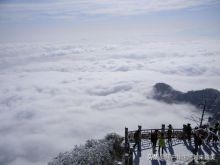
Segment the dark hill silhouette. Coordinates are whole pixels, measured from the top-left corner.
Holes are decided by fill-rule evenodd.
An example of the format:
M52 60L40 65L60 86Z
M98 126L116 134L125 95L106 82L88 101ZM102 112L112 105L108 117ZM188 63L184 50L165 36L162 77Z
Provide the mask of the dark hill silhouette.
M164 83L156 83L153 87L153 89L154 93L153 98L157 100L163 101L170 104L173 103L189 103L197 107L198 107L205 102L203 101L206 100L206 105L208 110L213 113L216 113L220 111L220 93L218 90L210 88L208 88L200 90L193 91L189 91L185 93L174 89L169 85Z

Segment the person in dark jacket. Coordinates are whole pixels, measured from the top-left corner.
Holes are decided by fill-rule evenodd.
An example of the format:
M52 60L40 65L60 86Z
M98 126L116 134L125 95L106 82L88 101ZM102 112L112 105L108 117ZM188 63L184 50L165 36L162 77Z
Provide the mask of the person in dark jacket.
M139 145L140 141L140 131L138 129L136 132L135 130L134 137L135 144L133 146L134 150L135 148L135 147Z
M198 137L198 148L201 149L201 146L203 142L202 137L203 136L199 134Z
M195 132L193 135L194 139L194 146L195 144L194 153L196 156L198 152L198 136Z
M168 140L167 141L169 145L172 145L172 125L170 124L168 125L167 138Z
M202 136L197 132L196 132L193 134L194 138L194 143L195 147L194 152L195 156L198 152L198 149L201 149L201 146L203 142L202 140Z
M181 137L185 140L187 136L187 127L184 123L183 126L183 137Z
M152 133L151 134L151 138L153 153L157 152L156 151L156 146L158 138L158 130L156 130Z
M189 143L191 143L191 137L192 131L191 124L188 123L186 127L187 138Z

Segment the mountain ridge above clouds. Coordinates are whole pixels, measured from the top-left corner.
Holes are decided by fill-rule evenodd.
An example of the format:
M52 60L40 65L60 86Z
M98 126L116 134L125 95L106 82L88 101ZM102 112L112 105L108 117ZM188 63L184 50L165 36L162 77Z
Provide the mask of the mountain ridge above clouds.
M175 89L169 85L165 83L156 83L153 87L153 99L157 99L156 100L165 102L169 104L178 103L188 103L198 107L206 101L206 107L208 111L214 114L218 112L220 112L220 91L217 90L212 88L207 88L199 90L191 90L186 92L182 92Z

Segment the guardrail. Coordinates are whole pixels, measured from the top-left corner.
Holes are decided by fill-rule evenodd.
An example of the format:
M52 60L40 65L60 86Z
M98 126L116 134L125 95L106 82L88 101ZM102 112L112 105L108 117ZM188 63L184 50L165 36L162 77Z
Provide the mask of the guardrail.
M133 146L130 145L134 142L134 134L136 130L134 131L129 131L127 127L125 129L125 135L124 152L124 165L133 165L133 150L134 152ZM142 126L138 126L138 130L140 131L140 141L137 145L137 149L140 153L141 151L141 141L142 139L149 140L151 139L151 134L156 130L158 130L158 134L159 136L162 132L164 135L165 140L167 137L167 133L168 129L165 128L165 125L162 125L162 128L158 129L159 128L149 129L142 129ZM186 136L184 132L183 133L183 129L179 129L173 128L172 131L172 138L173 138L181 140L186 138Z
M128 128L125 128L125 136L124 141L125 139L124 148L124 157L123 164L126 165L133 165L133 150L134 152L133 146L130 145L134 143L134 135L137 130L129 131ZM138 125L138 129L140 133L139 135L140 139L137 145L137 148L138 152L141 152L141 146L142 140L149 140L149 142L147 145L149 148L152 145L150 141L151 139L151 134L156 130L158 130L158 136L159 136L163 133L165 139L169 138L168 137L167 133L168 131L168 129L166 129L164 123L161 128L147 129L142 129L142 127ZM187 138L187 133L183 131L183 129L176 128L172 128L172 137L171 135L173 145L178 144L181 142L184 142L181 140L186 140ZM205 128L198 128L193 130L194 134L196 132L203 136L204 140L205 139L210 135L215 136L219 139L220 139L220 135L219 137L220 132L216 133L215 133L209 129ZM146 144L144 144L145 146L146 148Z

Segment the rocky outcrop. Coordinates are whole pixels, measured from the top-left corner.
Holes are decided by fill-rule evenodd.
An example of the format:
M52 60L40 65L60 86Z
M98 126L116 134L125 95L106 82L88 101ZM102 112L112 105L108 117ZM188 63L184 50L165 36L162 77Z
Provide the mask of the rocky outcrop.
M186 93L173 89L170 85L163 83L158 83L153 86L153 98L160 101L163 101L170 104L173 103L189 103L197 107L198 107L205 103L206 105L207 110L213 113L215 113L220 112L220 93L218 90L210 88L199 90L184 92Z

